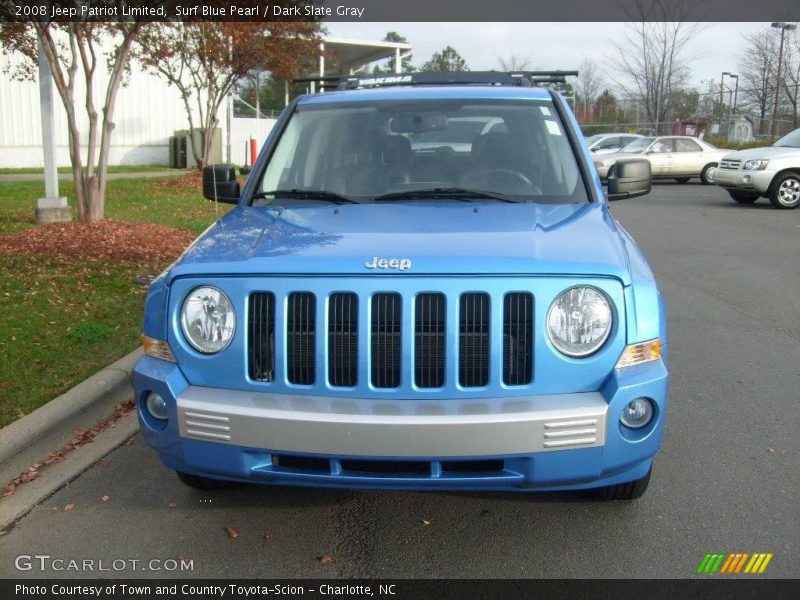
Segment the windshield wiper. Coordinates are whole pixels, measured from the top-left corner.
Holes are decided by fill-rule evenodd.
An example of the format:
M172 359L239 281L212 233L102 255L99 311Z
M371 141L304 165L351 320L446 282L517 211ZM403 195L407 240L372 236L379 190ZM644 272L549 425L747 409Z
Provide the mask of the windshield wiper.
M358 204L358 202L345 196L328 191L299 189L286 189L282 190L276 190L259 192L253 196L253 199L265 198L271 196L307 200L319 200L326 201L338 204Z
M394 192L377 196L373 199L378 202L399 199L412 199L429 198L433 199L440 198L451 198L455 197L459 199L474 198L492 199L504 202L513 203L521 202L503 195L492 192L455 187L438 188L414 190L410 190L403 192Z

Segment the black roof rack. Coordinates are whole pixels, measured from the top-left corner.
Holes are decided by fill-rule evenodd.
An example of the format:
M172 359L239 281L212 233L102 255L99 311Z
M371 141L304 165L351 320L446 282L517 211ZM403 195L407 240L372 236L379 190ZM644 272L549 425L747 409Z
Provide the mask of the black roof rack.
M340 75L300 77L293 81L297 83L315 82L325 87L341 89L351 89L405 85L483 85L528 87L551 83L564 83L567 77L578 77L578 71L552 70L554 71L513 71L509 72L493 71L437 72L402 73L383 75Z

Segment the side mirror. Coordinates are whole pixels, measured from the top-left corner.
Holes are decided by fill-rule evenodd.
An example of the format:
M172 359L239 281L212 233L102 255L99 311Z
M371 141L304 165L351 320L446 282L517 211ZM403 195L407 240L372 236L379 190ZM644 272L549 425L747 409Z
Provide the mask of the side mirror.
M608 178L608 200L612 201L617 200L636 197L648 194L651 190L651 166L649 161L645 159L627 159L617 161L613 166Z
M231 165L223 164L216 164L208 166L203 169L203 195L207 199L225 203L238 204L241 194L239 181L237 180L235 168Z

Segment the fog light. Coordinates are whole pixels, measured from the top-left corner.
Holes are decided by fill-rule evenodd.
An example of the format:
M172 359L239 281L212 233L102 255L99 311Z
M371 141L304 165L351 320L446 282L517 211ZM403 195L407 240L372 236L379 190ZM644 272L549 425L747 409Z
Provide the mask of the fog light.
M624 426L634 429L638 429L647 425L652 419L654 412L652 402L645 398L638 398L626 405L619 418Z
M749 183L751 179L752 178L748 175L745 175L743 178L743 182L745 183Z
M148 412L154 417L161 420L166 420L168 417L168 410L166 400L158 394L154 392L150 392L147 397L146 404Z

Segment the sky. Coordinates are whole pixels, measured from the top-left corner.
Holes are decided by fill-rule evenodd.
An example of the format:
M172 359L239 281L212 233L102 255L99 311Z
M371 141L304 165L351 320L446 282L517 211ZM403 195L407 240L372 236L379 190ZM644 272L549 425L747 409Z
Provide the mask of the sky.
M624 40L627 25L622 23L348 23L326 23L330 36L365 39L382 39L387 31L394 30L407 38L414 47L414 64L419 65L444 46L451 45L465 58L470 70L489 70L499 68L497 57L507 58L511 55L530 57L532 68L551 69L577 69L587 57L601 66L607 63L615 51L611 40ZM743 34L764 28L769 23L700 23L701 29L687 46L685 55L691 58L691 84L698 86L701 80L711 79L719 81L722 71L735 72L743 43Z

